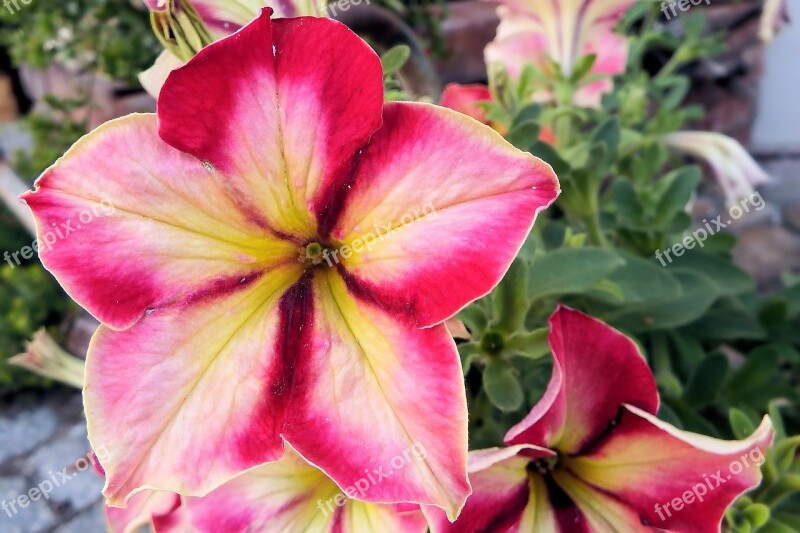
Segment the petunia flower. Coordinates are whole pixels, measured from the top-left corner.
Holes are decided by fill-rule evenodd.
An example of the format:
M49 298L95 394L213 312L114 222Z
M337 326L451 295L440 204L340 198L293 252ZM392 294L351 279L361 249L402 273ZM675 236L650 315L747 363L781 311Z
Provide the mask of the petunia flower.
M425 533L429 526L418 505L402 504L386 505L369 503L356 499L376 480L374 475L366 473L359 484L342 490L321 471L310 465L294 451L288 448L284 459L255 469L240 476L203 498L191 498L186 502L192 526L201 532L209 533L251 531L276 532L301 531L311 533L361 533L366 532Z
M184 502L180 495L173 493L161 491L148 490L136 494L129 500L127 508L105 507L105 518L107 530L112 533L138 533L144 528L149 528L155 533L188 533L195 530L190 525Z
M553 62L557 64L561 76L566 79L571 77L577 64L582 57L595 53L596 59L589 73L604 78L592 81L580 87L573 97L573 104L588 107L598 107L603 94L611 90L612 84L610 77L624 71L627 59L628 43L624 37L611 31L623 14L634 4L635 0L501 0L497 12L501 20L495 39L485 48L485 59L490 68L496 64L502 65L512 78L519 78L526 65L533 65L540 71L552 78L556 77ZM548 91L539 91L533 96L536 101L549 101L555 97Z
M481 84L462 85L455 83L450 83L444 89L440 101L440 105L454 110L469 116L482 123L490 126L501 134L507 133L507 128L501 124L488 120L487 112L480 104L491 102L493 97L488 86ZM555 138L550 128L545 125L541 128L539 139L550 144L555 144Z
M720 133L700 131L682 131L664 135L664 141L667 146L680 153L693 156L704 161L709 164L726 197L728 204L733 204L753 195L755 186L768 182L770 177L765 172L738 141Z
M66 351L49 335L44 328L35 333L32 339L26 345L26 351L9 359L8 364L22 367L44 377L49 378L79 389L83 387L84 375L84 362Z
M201 497L243 471L283 456L283 439L344 488L419 443L428 452L370 489L363 500L436 504L455 517L467 496L467 412L463 379L455 345L444 323L470 302L490 292L507 271L539 212L556 199L559 183L548 164L507 144L496 132L456 112L427 104L383 103L383 76L378 56L344 25L326 18L270 19L268 10L233 36L213 44L169 77L159 98L157 115L135 115L109 122L82 139L37 181L37 190L24 196L36 216L39 234L66 223L75 231L41 252L41 260L73 298L103 323L90 344L84 397L90 442L108 449L106 496L116 507L141 490L154 489ZM101 198L115 206L112 216L91 217Z
M372 504L355 499L372 483L366 474L357 487L348 487L344 492L321 471L308 463L290 447L283 459L245 472L204 497L198 498L184 498L169 492L148 491L135 495L127 509L106 507L107 522L112 533L134 533L144 526L151 526L156 533L203 533L278 532L301 531L309 533L360 533L368 531L381 531L403 533L425 533L429 526L418 505L404 504Z
M761 477L760 467L773 434L768 416L750 438L742 441L724 441L679 430L655 417L659 401L655 382L648 365L633 341L603 323L577 311L562 306L551 316L549 341L554 360L553 375L543 397L522 422L511 428L505 437L507 447L476 451L470 454L470 478L474 491L459 519L451 525L440 512L429 510L433 533L488 531L630 532L661 531L702 533L718 531L725 508L742 492L757 485Z
M762 12L759 24L759 38L764 42L768 43L774 40L777 34L781 32L784 26L790 22L789 12L788 11L787 0L766 0L763 5Z
M155 14L164 13L168 6L180 11L182 3L186 2L196 11L208 32L210 41L216 41L233 33L256 17L261 9L267 7L273 8L274 17L327 16L327 0L143 0L148 9ZM154 97L158 96L169 74L174 70L184 65L191 56L208 43L203 43L187 57L170 50L163 51L156 60L152 67L140 74L139 81L147 92ZM182 34L193 33L190 28Z

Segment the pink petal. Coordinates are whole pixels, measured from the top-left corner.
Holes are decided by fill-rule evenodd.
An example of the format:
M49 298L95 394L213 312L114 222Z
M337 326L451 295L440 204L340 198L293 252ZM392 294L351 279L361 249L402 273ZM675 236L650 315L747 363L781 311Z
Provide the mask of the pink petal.
M178 305L214 292L233 291L242 281L296 255L296 244L279 240L269 223L260 214L258 192L248 192L244 180L208 171L200 161L174 150L158 138L154 115L134 115L107 123L79 141L68 153L36 182L37 189L22 196L35 214L42 263L52 272L72 298L112 329L125 329L136 323L147 311Z
M130 329L117 333L102 325L93 338L88 355L84 399L90 441L95 449L105 449L103 465L107 477L104 492L110 505L123 506L131 495L147 488L197 496L209 492L242 471L283 455L280 433L290 399L292 346L285 346L285 337L291 330L286 323L290 298L282 293L299 277L299 266L278 269L239 285L237 291L212 293L183 305L156 310Z
M380 125L383 99L382 69L377 55L359 38L342 24L329 19L303 18L270 20L266 9L256 20L232 36L206 47L185 67L175 71L166 82L158 103L160 135L171 145L209 163L221 173L241 176L250 190L262 193L273 200L262 203L261 212L284 217L293 233L310 236L320 221L309 216L309 209L318 219L324 215L345 186L358 152Z
M558 182L551 168L540 160L509 145L492 129L451 110L425 104L395 103L385 107L384 124L364 152L341 216L330 233L333 239L356 252L336 255L348 273L348 283L353 291L371 295L385 308L397 313L409 313L417 325L428 326L447 319L470 302L488 293L501 279L523 243L537 214L553 202L559 191Z
M409 502L439 506L454 518L471 490L467 481L467 412L462 374L454 343L444 325L426 329L409 328L380 306L351 292L334 269L319 272L311 284L312 298L298 298L295 305L297 323L291 326L304 335L297 341L291 414L283 433L287 441L310 462L320 467L342 487L358 487L360 499L375 502Z
M633 341L621 333L596 319L564 306L559 306L550 319L549 343L554 357L553 375L544 396L523 421L510 429L505 440L510 444L526 443L553 448L563 453L577 453L603 433L616 418L621 404L629 403L654 414L658 407L658 394L650 368Z
M148 526L153 527L156 521L162 523L169 520L169 515L182 513L180 496L174 493L157 491L145 491L135 495L129 502L127 508L106 507L105 512L108 529L113 533L135 533ZM169 527L157 529L159 533L170 531ZM178 532L177 528L172 530Z
M349 498L321 471L309 464L289 448L282 460L262 466L243 474L202 498L192 498L187 501L192 524L199 532L218 533L239 533L243 531L306 531L339 533L343 532L378 531L405 533L425 533L428 524L418 507L372 504Z
M464 533L482 531L493 532L515 531L529 502L530 494L530 486L526 466L530 459L518 455L519 447L502 449L482 450L481 453L495 455L497 459L486 461L486 468L470 472L470 481L473 487L473 493L457 520L451 524L444 512L430 508L422 508L430 522L432 533Z
M646 525L667 530L706 533L718 531L724 510L739 495L758 484L761 478L760 466L773 435L771 424L767 416L753 435L742 441L723 441L679 430L659 420L651 414L631 406L626 406L619 422L611 434L596 445L587 456L566 459L565 466L584 481L635 510Z

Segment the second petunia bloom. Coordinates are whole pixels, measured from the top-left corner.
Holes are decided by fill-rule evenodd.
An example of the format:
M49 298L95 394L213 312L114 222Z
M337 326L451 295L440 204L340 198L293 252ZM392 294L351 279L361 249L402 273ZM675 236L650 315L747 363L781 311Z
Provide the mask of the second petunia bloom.
M768 416L750 438L740 441L724 441L680 430L656 418L659 401L655 380L647 363L632 340L603 323L580 312L562 306L551 316L549 342L554 361L553 374L544 395L524 420L509 430L504 439L507 447L475 451L470 454L470 478L474 492L458 520L452 524L440 513L429 509L433 533L518 532L598 533L612 531L629 533L659 531L702 533L718 532L725 508L740 494L757 485L761 477L760 468L774 433Z
M383 103L383 74L378 56L343 24L327 19L303 18L271 20L267 9L252 24L206 48L168 78L159 98L157 115L134 115L106 124L77 143L24 197L36 216L42 248L41 258L69 294L102 322L89 350L84 394L90 441L107 449L105 494L112 505L123 505L131 495L148 488L201 497L248 468L283 457L283 440L342 487L352 486L368 472L388 471L362 498L367 501L433 504L455 517L470 491L467 476L467 412L463 379L455 345L443 322L470 302L488 293L502 278L530 230L537 213L556 200L559 184L549 165L508 145L495 131L453 111L426 104ZM391 460L418 444L428 452L395 469ZM99 216L101 201L114 205L113 215ZM51 240L48 234L66 224L72 229Z

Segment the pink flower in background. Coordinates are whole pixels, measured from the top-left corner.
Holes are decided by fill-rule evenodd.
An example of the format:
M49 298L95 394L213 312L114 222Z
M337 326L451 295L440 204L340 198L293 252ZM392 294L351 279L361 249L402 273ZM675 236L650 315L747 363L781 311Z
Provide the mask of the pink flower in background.
M564 78L570 77L578 61L585 56L596 53L596 60L589 74L606 77L581 86L574 96L574 103L581 106L598 107L603 94L611 90L612 82L609 77L624 71L627 59L628 44L626 38L611 31L624 13L636 0L501 0L497 12L501 20L495 39L484 49L487 65L501 64L512 78L518 78L526 65L532 64L539 70L554 77L551 62L557 63ZM548 92L539 92L533 96L536 101L550 101L554 96Z
M24 196L36 216L39 235L69 220L76 231L41 253L41 260L74 299L102 322L88 353L84 397L90 441L109 450L105 496L117 507L140 491L154 489L201 497L246 470L283 457L285 441L344 488L417 442L428 451L367 492L365 500L381 502L410 502L440 506L454 519L467 497L467 410L462 372L455 345L443 322L497 285L519 250L537 214L556 199L559 183L548 164L507 144L494 130L451 110L425 104L383 103L383 74L379 59L366 43L337 21L312 17L270 20L268 11L232 36L209 46L168 78L159 98L157 115L135 115L109 122L82 139L37 181L37 190ZM101 199L114 205L114 215L81 223L80 214L97 206Z
M440 105L452 109L490 126L501 134L506 134L506 129L503 125L488 120L486 111L480 104L492 102L492 95L488 86L482 84L462 85L455 83L450 83L445 88L440 99ZM556 140L551 130L545 124L540 131L539 139L550 144L555 144Z
M516 531L647 532L655 530L698 533L717 532L726 507L740 494L759 483L764 454L772 439L772 426L767 416L751 437L742 441L723 441L677 429L655 417L659 401L653 374L634 342L602 322L561 305L551 317L549 342L554 358L553 376L543 397L524 420L509 430L505 438L506 447L471 452L469 469L473 493L459 519L451 525L440 512L429 510L433 532Z
M273 9L274 16L279 18L306 16L325 17L327 12L327 0L182 0L189 2L201 18L208 29L214 42L231 34L255 18L262 8L269 7ZM159 56L153 66L139 76L140 82L147 92L154 97L158 96L168 75L175 69L186 64L185 59L177 56L169 50L165 50ZM168 1L176 2L179 6L180 0L143 0L150 11L165 11Z
M768 182L770 178L741 144L736 140L720 133L701 131L682 131L665 135L664 140L667 146L680 153L692 156L706 162L711 168L726 197L727 203L731 205L753 195L755 191L755 186Z
M458 111L471 117L484 124L488 124L486 110L481 107L480 103L489 103L492 99L492 95L488 86L481 84L462 85L455 83L450 83L444 89L440 101L440 105Z

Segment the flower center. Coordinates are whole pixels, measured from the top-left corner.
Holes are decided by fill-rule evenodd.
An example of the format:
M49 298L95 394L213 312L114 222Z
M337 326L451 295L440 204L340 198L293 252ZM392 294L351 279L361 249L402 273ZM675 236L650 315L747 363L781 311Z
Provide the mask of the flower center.
M486 353L493 355L497 355L503 352L505 343L503 335L495 331L490 331L485 333L480 342L482 350Z
M312 242L298 250L298 260L308 267L317 266L325 262L329 266L333 265L330 254L330 250L328 248L317 242Z
M531 461L527 464L526 468L529 473L544 475L550 474L559 464L559 457L557 454L556 456L540 458Z

